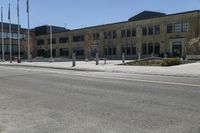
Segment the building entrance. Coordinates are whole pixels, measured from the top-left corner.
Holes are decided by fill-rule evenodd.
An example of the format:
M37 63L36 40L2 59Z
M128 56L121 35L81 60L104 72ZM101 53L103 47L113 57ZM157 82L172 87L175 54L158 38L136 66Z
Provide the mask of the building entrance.
M182 57L182 42L173 42L172 45L172 51L173 57Z

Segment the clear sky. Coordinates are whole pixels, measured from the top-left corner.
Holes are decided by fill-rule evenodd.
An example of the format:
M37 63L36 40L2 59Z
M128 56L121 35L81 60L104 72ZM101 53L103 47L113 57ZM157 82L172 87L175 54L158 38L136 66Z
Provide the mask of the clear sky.
M168 14L193 10L200 10L200 0L30 0L30 15L31 27L34 27L42 25L49 24L59 26L65 26L70 29L74 29L83 27L87 26L91 26L116 22L124 21L142 11L147 10L163 12ZM0 6L3 6L4 10L4 18L5 22L8 22L7 18L8 14L8 3L11 2L11 17L13 23L17 23L16 2L18 0L0 0ZM20 19L22 27L27 27L26 1L27 0L20 0Z

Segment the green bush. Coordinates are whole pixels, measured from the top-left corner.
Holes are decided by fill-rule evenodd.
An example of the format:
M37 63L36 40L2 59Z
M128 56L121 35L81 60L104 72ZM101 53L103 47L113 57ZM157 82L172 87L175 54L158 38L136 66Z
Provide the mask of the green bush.
M160 63L161 66L169 66L180 65L181 63L181 61L177 58L167 58L169 59L165 59L162 61Z

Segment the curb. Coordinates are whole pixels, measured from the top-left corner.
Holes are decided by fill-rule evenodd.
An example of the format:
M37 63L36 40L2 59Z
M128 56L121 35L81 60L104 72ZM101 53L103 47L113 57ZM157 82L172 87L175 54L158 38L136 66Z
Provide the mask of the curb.
M106 71L95 69L88 69L74 68L68 68L56 67L46 66L42 66L30 65L32 66L26 65L21 65L7 64L0 64L0 66L4 66L15 67L22 67L37 68L47 68L52 69L65 70L78 71L82 71L97 72L106 72Z
M37 68L46 68L51 69L64 70L79 71L97 72L106 72L121 73L125 73L143 75L154 75L161 76L176 77L183 77L198 78L200 77L200 75L196 75L184 74L178 74L176 75L172 74L152 73L148 73L132 72L125 71L115 70L105 70L93 69L89 69L73 68L65 68L59 67L45 66L29 65L12 64L0 64L0 66L18 67L22 67Z

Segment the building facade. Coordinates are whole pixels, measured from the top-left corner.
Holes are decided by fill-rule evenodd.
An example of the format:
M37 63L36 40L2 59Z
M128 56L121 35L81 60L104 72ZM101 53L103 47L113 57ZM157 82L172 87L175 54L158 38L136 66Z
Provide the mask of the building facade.
M0 57L2 60L2 54L3 50L2 43L2 33L3 35L4 47L5 59L8 60L9 60L10 56L10 41L9 43L10 35L12 40L11 46L12 50L12 55L13 59L18 56L18 25L12 24L11 25L11 35L9 32L9 24L7 23L3 23L3 33L1 32L2 28L0 23ZM21 49L20 54L22 58L26 58L27 54L27 45L26 41L27 35L27 30L22 28L21 27L20 25L20 41L21 47L20 47Z
M117 59L121 59L122 53L125 53L126 59L136 59L139 57L143 58L151 56L158 56L163 57L166 55L169 57L184 57L187 53L187 42L192 39L200 36L200 11L198 10L186 12L173 14L168 15L164 13L145 11L131 18L127 21L116 23L83 28L79 29L71 30L60 27L52 26L53 36L52 40L53 48L53 57L57 57L72 58L72 54L76 52L76 57L81 59L88 58L93 59L98 52L100 58ZM50 26L43 26L37 27L31 30L31 41L32 45L31 52L32 56L34 57L38 56L49 57L50 53L50 31L49 33ZM17 44L15 41L16 38L13 38L13 42Z

